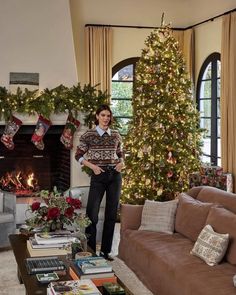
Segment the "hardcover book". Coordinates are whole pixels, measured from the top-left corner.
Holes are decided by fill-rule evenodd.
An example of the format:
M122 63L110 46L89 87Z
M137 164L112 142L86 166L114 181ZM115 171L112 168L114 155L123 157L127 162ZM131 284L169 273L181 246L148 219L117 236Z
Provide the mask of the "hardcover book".
M27 240L27 249L31 257L47 256L58 255L66 255L67 253L68 252L64 249L60 248L50 248L52 247L46 248L38 248L36 249L32 248L31 244L29 240Z
M90 279L86 279L84 280L63 281L51 282L49 286L49 287L54 295L74 294L85 295L98 295L102 294L100 292L95 285Z
M49 256L51 257L26 258L25 261L27 272L30 274L43 273L55 271L60 271L65 270L65 266L63 262L64 261L59 260L58 257L54 256Z
M81 269L84 274L98 273L107 272L111 272L112 270L112 265L106 260L102 257L87 257L87 258L76 260L76 265Z

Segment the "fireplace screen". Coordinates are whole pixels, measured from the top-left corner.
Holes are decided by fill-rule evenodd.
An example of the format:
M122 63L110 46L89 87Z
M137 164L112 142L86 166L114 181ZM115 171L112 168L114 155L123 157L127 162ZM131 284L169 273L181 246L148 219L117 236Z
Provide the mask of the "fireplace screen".
M7 191L15 192L17 196L25 195L29 195L43 189L51 190L55 185L59 190L63 191L69 188L70 184L70 150L65 149L64 145L60 141L60 136L63 130L63 126L52 126L43 138L45 146L44 150L38 150L32 142L31 144L31 137L35 126L22 126L14 138L15 147L14 150L8 150L4 145L0 144L0 189Z

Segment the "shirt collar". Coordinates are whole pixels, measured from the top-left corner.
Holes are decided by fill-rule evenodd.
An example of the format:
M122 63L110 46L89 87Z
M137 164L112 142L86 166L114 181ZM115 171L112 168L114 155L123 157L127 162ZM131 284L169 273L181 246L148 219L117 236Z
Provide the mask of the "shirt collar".
M98 126L100 125L97 125L96 128L96 130L100 136L103 136L105 132L106 133L110 136L111 136L111 129L109 128L105 131Z

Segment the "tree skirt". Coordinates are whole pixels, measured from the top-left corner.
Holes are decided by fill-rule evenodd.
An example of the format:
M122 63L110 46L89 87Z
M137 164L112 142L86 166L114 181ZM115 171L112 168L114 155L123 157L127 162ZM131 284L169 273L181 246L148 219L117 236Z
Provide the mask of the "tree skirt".
M1 260L0 269L0 295L25 295L25 289L23 285L19 284L17 276L17 265L14 256L13 252L9 250L9 251L0 252L0 262ZM116 257L112 263L113 269L117 275L120 279L134 295L153 295L142 283L132 271L127 267L123 261Z

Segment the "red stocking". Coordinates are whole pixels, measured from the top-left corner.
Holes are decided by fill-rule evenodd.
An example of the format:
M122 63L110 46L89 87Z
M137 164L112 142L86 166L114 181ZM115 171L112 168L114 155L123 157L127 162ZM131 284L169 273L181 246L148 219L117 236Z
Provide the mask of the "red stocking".
M14 149L14 145L13 138L14 136L17 132L22 124L22 121L17 118L13 116L12 116L10 120L11 121L8 121L5 127L5 129L3 134L1 137L1 141L8 149L12 150Z
M50 120L47 119L40 115L38 119L38 121L33 135L32 136L31 140L38 149L42 150L44 149L44 145L43 138L47 131L51 125L52 124Z
M65 127L62 134L60 138L60 140L64 145L67 149L72 149L73 147L73 137L75 132L80 125L80 122L76 119L69 115L67 119Z

